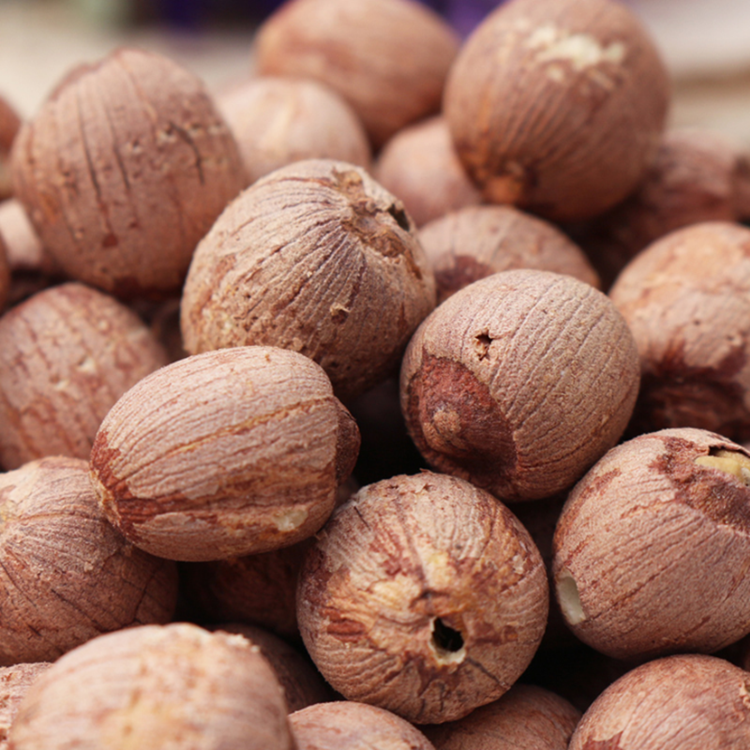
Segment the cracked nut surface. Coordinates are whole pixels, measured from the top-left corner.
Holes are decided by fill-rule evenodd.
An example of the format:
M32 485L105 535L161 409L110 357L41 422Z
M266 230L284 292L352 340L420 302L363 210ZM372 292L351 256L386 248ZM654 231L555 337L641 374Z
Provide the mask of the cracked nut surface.
M215 560L286 547L314 534L331 514L335 504L337 487L350 475L359 447L359 433L352 416L332 394L330 382L321 368L305 356L272 347L238 347L188 357L165 367L139 382L118 400L100 426L91 453L91 476L108 518L137 546L165 558L186 561Z
M651 657L679 651L713 652L742 638L750 629L750 581L745 571L750 567L750 452L723 437L703 430L681 428L642 435L609 451L572 490L555 531L553 570L557 597L567 622L580 639L605 654L622 659Z
M96 64L74 69L58 86L33 119L23 125L12 150L12 170L16 195L25 207L43 243L67 275L122 297L165 296L180 289L195 246L231 198L242 188L244 176L236 143L199 79L170 60L154 53L121 47Z
M528 533L504 505L487 493L455 477L424 472L415 476L399 476L364 487L335 512L305 556L298 587L298 622L307 650L327 681L347 699L377 705L416 723L437 723L456 719L504 694L527 666L542 638L548 610L548 584L542 560Z
M186 349L193 354L217 348L256 344L277 346L298 351L319 363L329 376L337 396L346 400L362 393L395 372L410 335L435 305L434 281L416 237L416 231L401 202L380 186L361 167L329 160L308 160L284 167L259 180L230 204L196 250L184 288L182 307L182 329Z
M508 501L544 498L569 487L619 439L631 415L638 389L639 363L634 340L624 320L606 296L584 282L555 273L525 269L501 272L468 285L441 304L421 325L407 347L401 370L401 406L411 435L425 459L437 470L459 476Z

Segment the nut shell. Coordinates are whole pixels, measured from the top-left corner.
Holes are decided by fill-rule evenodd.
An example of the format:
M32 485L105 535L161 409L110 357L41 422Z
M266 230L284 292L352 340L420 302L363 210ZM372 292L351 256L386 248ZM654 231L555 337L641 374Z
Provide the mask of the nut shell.
M364 487L334 513L305 557L298 587L298 620L302 637L315 664L331 685L346 698L384 707L415 723L437 723L457 719L503 695L526 668L542 638L548 610L548 586L542 559L527 532L509 511L492 496L455 477L424 472L412 477L400 476Z
M213 560L266 551L290 545L315 533L334 509L337 486L347 478L355 462L359 446L358 429L349 413L332 394L330 383L321 368L301 354L269 347L239 347L189 357L167 366L139 382L114 405L100 427L91 452L92 479L109 519L137 546L165 558L190 561Z

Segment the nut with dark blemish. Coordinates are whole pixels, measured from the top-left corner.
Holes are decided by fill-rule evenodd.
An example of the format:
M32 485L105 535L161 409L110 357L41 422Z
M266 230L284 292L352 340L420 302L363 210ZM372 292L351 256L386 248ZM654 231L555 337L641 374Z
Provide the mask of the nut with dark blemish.
M481 195L466 173L456 153L444 117L438 116L400 130L384 147L380 153L374 173L375 177L384 187L402 200L417 225L421 226L451 211L481 202Z
M90 484L86 462L76 458L48 457L0 475L0 604L3 614L0 626L0 665L9 665L27 661L53 660L69 650L103 633L139 624L168 622L174 611L177 594L177 572L174 563L156 558L134 548L109 523L102 512Z
M0 320L0 463L7 469L14 469L28 461L48 455L64 455L88 459L97 429L111 407L132 385L168 362L164 349L137 315L113 297L76 282L69 282L40 292L8 311Z
M527 666L540 642L546 624L548 587L543 563L528 533L505 506L487 493L455 477L424 472L415 476L400 476L364 487L334 513L305 557L298 590L298 619L302 636L312 658L328 682L346 698L384 707L415 723L436 723L457 719L506 692Z
M570 738L581 716L580 712L566 700L547 690L532 685L516 684L498 700L477 709L462 719L436 726L426 726L421 729L438 750L542 750L567 750Z
M296 746L290 731L283 691L273 671L257 647L242 636L208 632L194 625L179 623L162 627L148 626L127 629L95 639L62 657L37 679L22 702L10 734L13 750L65 750L71 748L138 748L148 750L295 750Z
M736 641L750 631L750 461L750 452L717 434L684 427L643 435L615 448L602 458L574 488L559 520L555 535L553 570L557 598L567 622L580 639L605 654L622 659L641 659L681 651L713 652Z
M637 187L657 149L666 120L670 88L667 72L650 37L634 13L621 3L604 0L522 0L500 6L484 20L462 47L447 79L444 109L459 156L470 175L482 187L485 198L495 203L512 203L557 221L592 217L615 205Z
M330 377L337 396L346 400L364 392L396 371L409 337L435 304L434 281L416 237L416 231L401 202L385 190L358 166L327 160L310 160L289 165L260 179L229 206L197 248L184 289L182 308L182 329L186 349L193 354L211 349L254 344L277 346L303 353L319 363Z
M339 701L317 704L291 714L289 720L299 750L434 750L433 746L422 732L407 721L385 709L353 701Z
M318 365L300 354L271 347L239 347L186 357L143 379L120 398L107 415L97 433L91 453L91 476L108 518L137 546L167 559L190 561L215 560L277 549L309 537L321 527L334 508L338 486L349 476L357 457L360 436L353 418L333 395L329 379Z
M575 730L570 745L570 750L726 750L750 747L750 674L717 657L691 654L657 659L634 669L608 687L586 712Z
M501 272L472 283L446 300L421 325L409 344L401 370L401 404L410 434L427 461L438 470L461 476L507 501L546 498L570 486L619 439L631 415L639 380L637 349L627 325L607 297L587 284L560 274L526 269Z
M66 76L33 118L22 126L14 144L11 163L16 197L23 203L44 245L68 275L121 297L165 296L180 290L194 249L229 200L242 189L244 177L237 146L200 80L172 61L154 53L121 48L94 65L80 67Z
M362 121L374 146L378 148L399 130L410 123L439 111L445 79L460 42L452 29L436 12L410 0L295 0L287 3L268 19L258 32L255 43L255 58L260 74L315 79L328 85L348 101Z
M455 292L471 283L494 273L520 268L538 269L569 275L598 288L599 282L598 276L581 250L553 225L509 206L471 206L448 214L427 224L420 229L419 238L435 275L439 303Z
M739 442L750 440L750 229L730 222L707 222L678 230L655 242L632 260L622 272L610 292L611 299L627 321L638 346L642 376L641 390L630 431L635 434L671 427L694 427L711 430Z

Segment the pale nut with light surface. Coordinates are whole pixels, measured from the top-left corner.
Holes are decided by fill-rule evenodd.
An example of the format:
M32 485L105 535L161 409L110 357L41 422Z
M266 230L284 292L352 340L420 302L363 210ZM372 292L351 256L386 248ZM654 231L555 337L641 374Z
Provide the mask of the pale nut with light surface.
M558 521L554 541L553 574L557 598L569 626L581 640L604 654L621 659L642 659L684 651L714 652L736 641L750 631L750 582L744 572L750 565L750 452L721 436L691 427L644 434L610 450L573 489Z
M457 719L503 695L527 667L543 636L548 610L548 587L543 562L529 534L508 509L491 495L456 477L426 472L413 476L402 475L364 487L334 513L304 557L297 593L299 628L308 651L326 680L347 699L377 705L416 723L438 723Z
M188 561L214 560L262 552L290 545L312 535L321 527L334 508L337 488L351 473L359 448L359 433L353 418L333 395L330 382L321 368L308 358L290 351L271 347L238 347L184 358L144 378L117 401L100 426L91 453L91 478L108 517L134 545L163 558Z
M20 703L37 677L41 675L51 666L51 662L32 662L16 664L8 667L0 668L0 750L9 750L8 735L18 710Z

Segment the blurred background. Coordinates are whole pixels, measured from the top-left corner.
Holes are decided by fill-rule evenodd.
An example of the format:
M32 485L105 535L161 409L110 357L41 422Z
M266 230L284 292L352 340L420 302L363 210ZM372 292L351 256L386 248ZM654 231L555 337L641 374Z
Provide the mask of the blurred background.
M133 44L168 55L200 75L212 87L246 76L252 71L252 38L255 29L281 2L263 0L0 0L0 92L24 116L32 115L46 95L67 70L79 62L96 60L120 44ZM674 84L673 124L713 127L750 145L750 0L625 0L642 18L654 36L671 71ZM462 35L468 34L487 12L498 5L497 0L423 0L446 17Z

